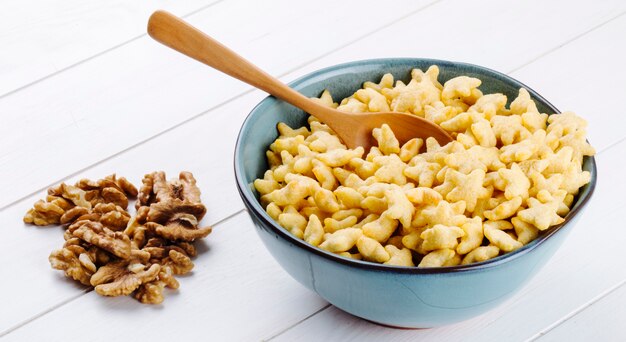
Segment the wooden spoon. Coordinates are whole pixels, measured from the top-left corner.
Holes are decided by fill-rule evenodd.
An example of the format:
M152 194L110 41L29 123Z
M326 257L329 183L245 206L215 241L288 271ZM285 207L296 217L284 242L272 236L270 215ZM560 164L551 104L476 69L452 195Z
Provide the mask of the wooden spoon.
M332 128L345 144L351 149L361 145L368 151L376 142L372 137L371 132L385 123L389 125L401 144L415 137L423 138L433 137L442 145L452 141L452 137L444 130L437 125L423 118L409 114L393 112L357 113L350 113L344 112L324 106L306 97L260 69L231 50L181 19L165 11L156 11L151 16L148 23L148 34L154 39L167 46L216 69L266 92L291 104L314 116Z

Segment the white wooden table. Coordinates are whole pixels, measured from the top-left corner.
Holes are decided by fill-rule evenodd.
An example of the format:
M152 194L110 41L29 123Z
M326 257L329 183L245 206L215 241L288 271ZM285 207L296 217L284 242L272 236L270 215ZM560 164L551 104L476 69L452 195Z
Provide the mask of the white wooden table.
M379 340L507 341L530 340L551 341L626 340L626 272L625 181L621 180L626 169L626 4L623 0L581 1L420 0L416 1L317 1L313 2L221 0L78 1L10 0L0 2L0 215L1 242L0 336L8 341L144 340L163 341L196 338L215 341L242 340L300 341ZM573 233L545 268L513 298L485 315L458 324L425 330L397 330L374 325L340 311L287 276L262 245L236 191L232 168L232 157L237 131L250 109L266 95L161 46L145 35L148 14L160 7L169 10L211 34L282 80L290 81L313 70L347 61L380 57L427 57L463 61L483 65L509 74L534 88L562 110L573 110L590 121L589 138L598 151L599 180L595 195ZM96 178L115 172L138 184L144 173L162 169L172 176L185 169L196 175L209 211L204 223L214 225L214 232L206 239L192 275L181 278L181 290L168 292L162 306L143 305L130 297L104 298L66 279L60 271L51 270L47 256L62 244L62 228L24 226L22 216L50 185L83 177Z

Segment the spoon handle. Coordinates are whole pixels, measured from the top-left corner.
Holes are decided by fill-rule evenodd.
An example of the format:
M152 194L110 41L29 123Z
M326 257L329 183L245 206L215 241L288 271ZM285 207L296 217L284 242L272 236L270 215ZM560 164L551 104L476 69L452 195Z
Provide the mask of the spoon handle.
M314 115L323 121L328 118L325 114L330 112L327 108L313 101L292 89L274 77L265 72L214 39L177 17L165 11L160 10L153 13L148 22L148 34L157 41L177 51L266 92Z

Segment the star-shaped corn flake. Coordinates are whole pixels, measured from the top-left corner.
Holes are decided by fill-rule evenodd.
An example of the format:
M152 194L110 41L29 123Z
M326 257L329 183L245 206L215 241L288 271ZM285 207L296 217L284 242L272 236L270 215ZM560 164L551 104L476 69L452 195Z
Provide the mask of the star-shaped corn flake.
M306 138L306 143L308 143L308 148L313 151L318 152L324 152L333 150L338 149L346 149L347 147L341 143L340 139L335 135L323 130L314 130L311 135Z
M510 145L516 142L518 142L530 136L531 134L522 124L522 120L521 116L515 115L507 116L497 115L492 117L490 121L492 126L493 131L497 139L501 141L503 145Z
M444 105L443 102L437 101L430 105L426 105L424 109L425 118L437 124L441 124L443 122L451 119L459 114L458 108Z
M469 130L472 124L477 121L481 119L478 113L474 113L463 112L448 120L441 123L440 126L444 129L450 132L461 132L465 131L470 132Z
M309 136L310 135L310 131L305 127L301 127L297 129L294 129L282 122L278 122L277 128L279 132L279 138L294 137L301 135L305 138Z
M429 204L436 205L443 199L442 195L436 191L428 187L419 187L405 190L405 194L408 200L413 203L419 205Z
M563 174L563 181L561 184L560 188L565 190L569 193L574 195L578 193L580 188L591 181L591 174L587 171L583 171L580 164L576 163L570 163L567 168Z
M382 244L375 240L366 236L361 236L357 241L356 245L359 252L365 260L381 263L387 262L390 258L390 255L382 245Z
M469 153L474 155L480 162L486 166L489 171L496 171L502 168L506 167L506 165L500 161L500 151L498 148L494 147L472 146L468 151Z
M465 234L461 239L461 241L456 248L457 254L463 255L468 253L481 245L483 241L483 228L482 219L478 217L475 217L469 220L460 227L464 230Z
M377 168L377 170L374 175L374 176L379 182L394 183L398 185L402 185L406 184L407 180L403 173L404 169L408 166L395 154L391 154L393 155L375 157L373 161Z
M426 139L426 152L419 155L422 158L429 162L439 163L443 166L445 165L444 160L447 155L453 153L460 152L465 150L464 146L460 143L456 141L453 141L443 146L438 143L436 139L430 137Z
M574 150L572 160L578 163L582 163L583 156L591 156L595 154L595 150L586 140L586 133L583 129L563 136L559 139L559 143L562 149L566 147L570 147Z
M384 212L379 218L371 222L364 224L362 227L363 234L381 243L387 241L396 229L398 225L398 221L392 218Z
M420 187L432 187L435 182L437 173L441 170L442 166L437 163L432 163L428 162L420 156L416 156L418 157L413 158L411 162L414 166L409 166L404 169L404 175L407 177L416 181Z
M468 253L463 259L461 264L464 265L468 264L481 262L486 261L495 257L498 256L500 251L498 247L493 245L487 246L482 246L475 249Z
M415 80L411 80L408 85L404 85L404 83L400 82L392 89L386 89L382 90L382 94L390 101L390 107L392 111L401 112L408 112L422 117L424 116L421 98L421 92L418 88L418 84Z
M431 252L424 256L418 265L419 268L428 267L432 267L453 266L447 264L450 260L454 259L456 255L455 250L447 248L445 249L435 250Z
M347 149L337 149L328 151L320 154L315 157L330 167L337 167L342 166L347 164L354 158L361 158L364 152L362 145L353 150Z
M464 147L464 148L468 149L479 144L476 138L472 132L471 129L466 129L464 133L457 133L455 138L457 142L461 143Z
M484 119L490 120L494 116L502 112L505 108L507 102L507 98L504 94L498 93L490 94L480 97L476 103L470 107L468 111L474 111L483 114Z
M485 119L480 119L471 124L470 129L473 136L479 145L486 147L495 147L497 143L497 139L489 121Z
M348 228L339 230L334 233L328 235L328 237L325 237L325 241L320 244L319 247L330 252L336 253L339 252L345 252L349 250L355 246L357 241L363 234L362 229L354 228Z
M553 174L548 177L546 177L542 174L538 172L532 172L529 177L532 182L532 186L529 190L529 194L534 197L539 191L544 190L548 191L550 193L554 193L561 188L564 181L564 176L561 174Z
M385 96L375 90L370 88L358 90L354 95L354 97L363 103L367 104L367 112L387 112L391 110Z
M336 109L340 110L341 111L353 113L357 113L368 112L368 105L353 97L343 99Z
M372 136L377 140L379 149L384 155L397 154L400 152L400 147L399 142L391 129L387 124L383 124L380 128L374 128L372 132Z
M505 197L509 200L519 196L523 199L527 199L529 195L530 181L518 164L512 163L510 169L502 168L497 171L499 175L505 183L504 192Z
M553 153L549 154L544 160L546 160L548 164L546 168L543 171L544 174L562 173L566 171L569 165L572 161L574 151L572 147L566 146Z
M564 113L551 115L548 119L548 123L549 123L547 131L549 132L555 129L559 129L562 133L564 135L570 134L580 130L584 130L587 126L587 121L572 112L562 112Z
M276 139L269 147L271 151L279 153L283 151L289 152L292 156L298 154L298 146L305 143L305 136L301 135L290 137L285 137Z
M523 221L533 225L538 229L543 231L554 225L560 224L565 220L556 213L559 204L554 202L543 203L535 198L529 198L527 202L529 207L528 209L525 209L518 212L518 217Z
M513 217L510 222L513 224L516 234L518 238L517 240L523 244L527 244L533 240L539 235L539 231L536 227L531 224L525 222L517 217Z
M518 95L512 102L510 106L510 110L511 114L521 115L525 113L537 113L539 112L534 101L532 100L528 91L524 88L520 88Z
M465 233L464 230L456 226L449 226L438 224L430 228L426 229L421 233L420 237L424 240L422 246L423 250L428 251L436 250L446 248L455 249L458 244L458 238L464 237Z
M443 184L434 189L445 195L446 201L455 202L464 201L466 204L466 209L471 212L475 207L478 199L485 198L490 195L488 190L483 187L483 183L486 171L477 169L466 175L450 168L446 174L445 180Z
M512 229L512 224L508 221L486 221L483 225L484 233L485 237L494 245L504 252L510 252L519 248L520 248L524 245L516 239L502 230L507 229Z
M516 196L511 199L501 203L493 209L484 211L484 217L490 220L503 220L515 215L517 211L521 206L523 202L522 197Z
M399 248L393 245L389 244L384 247L387 252L390 256L389 260L383 263L387 265L400 266L414 266L412 258L412 254L410 250L406 248Z
M466 76L458 76L445 82L441 95L442 102L447 105L463 108L465 112L469 107L469 105L473 105L482 94L478 88L481 84L481 80Z
M411 76L413 80L415 80L421 84L431 85L434 88L442 91L443 87L438 80L439 73L439 69L437 65L431 65L425 73L420 69L416 68L411 70ZM440 96L437 94L437 98Z
M421 227L427 225L432 226L436 224L440 224L454 226L461 226L466 221L466 217L463 215L466 206L465 202L450 203L441 199L436 206L432 205L429 205L416 211L412 224L415 227Z
M363 88L370 88L377 91L377 92L381 92L383 88L384 89L389 89L393 88L394 78L392 74L388 73L383 75L379 83L375 83L370 81L368 81L363 84Z
M400 187L396 186L389 190L385 191L384 195L386 200L388 204L388 208L386 214L391 218L399 220L403 227L407 227L411 226L412 217L415 211L415 208L411 202L407 197L404 192Z
M417 138L413 138L406 142L400 149L399 156L402 161L406 163L416 156L424 143L423 139Z
M501 149L500 160L505 163L520 162L532 158L537 153L542 152L542 148L548 148L545 145L546 132L542 130L538 130L529 137L517 143L504 146Z
M487 168L476 155L468 150L463 151L454 153L447 155L444 159L445 164L450 167L464 174L468 174L474 170L482 170L486 173Z
M536 172L542 173L548 166L549 162L547 160L543 159L529 159L524 161L518 163L518 164L524 173L525 174L526 174L529 178L531 173Z
M322 93L319 98L311 97L311 101L312 100L318 103L327 107L333 108L337 108L338 104L334 102L330 92L326 89L322 92Z
M547 126L546 127L546 122L549 115L541 113L535 112L528 112L521 115L522 121L522 125L526 128L532 133L538 130L545 130Z

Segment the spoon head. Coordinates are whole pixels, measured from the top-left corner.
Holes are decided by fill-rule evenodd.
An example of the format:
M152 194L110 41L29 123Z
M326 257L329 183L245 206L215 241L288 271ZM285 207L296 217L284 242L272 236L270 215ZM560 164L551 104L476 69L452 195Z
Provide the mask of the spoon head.
M348 114L349 124L335 130L347 146L352 149L362 145L366 151L377 144L376 140L372 137L372 129L381 127L384 124L389 125L401 145L414 138L420 138L425 140L429 137L435 138L442 146L454 140L449 133L436 124L428 120L418 116L410 114L393 112L383 112L379 113L362 113Z

